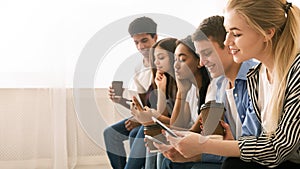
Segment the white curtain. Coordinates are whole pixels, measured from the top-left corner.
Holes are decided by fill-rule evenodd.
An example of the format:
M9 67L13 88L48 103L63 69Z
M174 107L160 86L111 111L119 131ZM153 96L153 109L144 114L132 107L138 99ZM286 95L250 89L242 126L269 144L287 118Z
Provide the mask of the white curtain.
M36 168L55 169L60 169L75 168L80 162L85 164L92 163L100 163L100 157L105 154L102 148L93 143L82 129L78 122L72 102L72 98L71 91L64 88L1 88L0 91L0 163L0 169L32 169ZM89 161L87 157L92 157Z

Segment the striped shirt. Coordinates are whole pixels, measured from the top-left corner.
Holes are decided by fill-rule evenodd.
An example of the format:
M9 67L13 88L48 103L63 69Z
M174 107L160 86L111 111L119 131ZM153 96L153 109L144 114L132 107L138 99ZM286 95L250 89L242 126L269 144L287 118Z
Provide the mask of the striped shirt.
M270 136L263 132L259 137L252 136L248 136L240 137L239 141L239 145L241 154L241 159L248 162L252 161L272 168L277 166L284 161L288 160L296 163L300 163L300 55L298 55L295 60L289 71L287 78L287 86L285 90L285 94L283 106L283 111L277 128L274 134ZM248 89L249 94L251 98L255 112L261 123L261 116L260 112L258 108L258 97L259 71L261 67L261 63L255 68L249 71L247 83Z

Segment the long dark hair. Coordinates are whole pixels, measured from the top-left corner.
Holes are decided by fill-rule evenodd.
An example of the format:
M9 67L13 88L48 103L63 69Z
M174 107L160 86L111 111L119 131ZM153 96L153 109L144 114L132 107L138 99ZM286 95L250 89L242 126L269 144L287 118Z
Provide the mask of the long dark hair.
M205 103L205 99L208 87L210 83L210 78L209 74L207 70L204 66L200 66L202 67L198 68L199 71L202 79L201 80L201 87L199 89L199 99L198 106L200 106ZM190 35L185 38L176 42L176 46L179 46L177 45L181 44L185 45L188 49L193 55L195 58L200 59L198 54L196 54L194 44L193 44L191 36Z
M174 54L176 47L176 43L177 39L175 38L164 38L157 42L151 47L149 55L150 57L150 63L152 70L153 79L152 83L152 87L153 89L157 89L157 85L155 84L154 79L156 75L157 70L155 65L154 62L155 58L154 53L155 49L158 47L162 49L167 51L169 56L169 59L171 67L171 71L169 72L165 72L164 75L165 75L167 79L166 93L166 99L170 99L173 101L175 101L176 94L177 92L177 88L176 81L174 75L174 66L173 68L174 62Z

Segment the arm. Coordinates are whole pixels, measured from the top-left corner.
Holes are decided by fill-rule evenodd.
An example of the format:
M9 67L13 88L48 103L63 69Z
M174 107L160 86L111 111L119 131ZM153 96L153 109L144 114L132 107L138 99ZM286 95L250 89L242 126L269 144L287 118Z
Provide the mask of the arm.
M295 150L299 151L300 131L300 110L299 112L300 102L299 98L300 94L300 84L299 80L300 72L300 63L296 64L292 67L287 78L287 87L285 92L285 96L282 115L275 133L270 136L263 134L258 138L242 137L239 141L239 145L241 149L241 158L245 161L254 161L259 163L270 167L274 167L278 165L289 157ZM250 152L249 147L254 147ZM298 62L300 62L299 59L298 57Z
M186 128L188 125L190 121L191 116L190 113L189 104L185 101L187 93L180 93L180 91L178 91L176 97L175 105L174 106L171 117L170 121L170 125L173 126L182 128Z
M173 126L177 127L186 128L187 127L189 123L191 118L191 114L190 110L189 105L186 101L187 94L191 87L191 82L187 80L180 80L176 78L176 81L178 89L176 96L175 104L173 109L170 121L170 125Z
M212 154L222 156L239 157L240 155L240 150L238 145L238 141L234 140L224 140L208 139L207 136L203 136L197 133L189 132L189 133L180 138L174 138L171 136L167 136L168 140L185 158L190 158L200 154L206 153L207 154Z
M170 118L168 116L168 112L166 100L166 94L165 96L166 91L167 81L167 77L165 75L158 72L156 73L155 82L157 86L158 91L157 106L157 112L163 116L159 116L158 119L162 122L166 124L170 124Z

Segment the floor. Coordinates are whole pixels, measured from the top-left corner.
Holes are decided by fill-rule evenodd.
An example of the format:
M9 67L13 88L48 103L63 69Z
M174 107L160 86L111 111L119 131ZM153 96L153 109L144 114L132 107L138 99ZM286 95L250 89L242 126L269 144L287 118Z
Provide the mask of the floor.
M74 168L77 169L111 169L111 166L109 165L94 165L86 166L88 165L84 166L78 166Z

